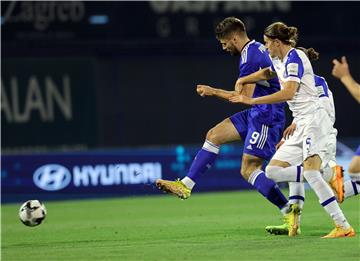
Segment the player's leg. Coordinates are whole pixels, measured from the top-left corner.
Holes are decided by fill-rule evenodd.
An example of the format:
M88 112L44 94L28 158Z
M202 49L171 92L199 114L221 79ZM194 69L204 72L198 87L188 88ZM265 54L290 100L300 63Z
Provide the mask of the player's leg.
M241 175L251 184L267 199L276 206L284 213L288 212L289 206L288 208L287 200L278 187L274 182L266 177L265 173L261 169L265 160L270 160L275 152L275 146L281 138L283 126L282 122L267 124L263 122L263 119L255 117L255 119L249 115L248 120L248 128L246 136L244 139L244 147L242 160ZM237 126L236 122L234 126Z
M330 161L323 169L322 175L324 179L332 188L339 203L341 202L341 199L339 195L340 190L343 196L343 172L341 166L336 165L336 162ZM303 182L289 182L289 203L290 205L294 204L298 205L300 209L303 209L304 204L305 200L305 191ZM286 223L282 225L271 225L266 227L266 231L272 234L281 235L288 234L287 224ZM301 212L298 218L298 227L297 234L301 234ZM303 168L304 167L300 166L300 171L302 175L303 172Z
M191 191L195 185L202 173L205 173L212 165L216 159L220 149L220 145L241 139L237 129L234 126L231 120L227 118L208 131L204 144L195 157L192 163L188 173L186 177L181 180L173 181L164 180L160 179L156 181L156 186L160 189L164 191L175 195L182 199L186 199L191 196Z
M261 169L262 165L263 165L264 161L263 159L249 154L243 154L241 172L242 176L260 192L266 199L279 208L282 213L286 214L289 210L288 200L286 198L282 193L275 182L267 178L265 174Z
M266 175L276 182L304 182L303 171L303 167L299 164L302 160L303 132L299 129L297 129L293 136L284 143L278 150L269 164L266 169ZM328 140L326 146L326 150L323 157L324 160L322 170L324 179L327 181L336 194L338 201L342 202L344 197L343 180L343 170L341 166L336 165L335 159L336 147L336 129L332 133L333 135ZM290 162L292 166L284 167L276 163L277 158L284 159L285 162Z
M302 147L303 133L303 129L298 127L290 138L285 141L282 145L277 151L266 168L266 173L267 177L277 182L302 182L303 180L300 163L301 164L303 160L302 155Z
M303 204L303 200L302 199L299 205L299 199L305 198L302 181L302 169L300 165L302 161L302 141L303 129L297 128L293 135L283 143L283 144L277 151L266 168L266 176L272 179L276 182L287 182L291 181L293 182L290 188L290 194L289 203L291 203L292 211L289 215L285 215L284 219L285 223L283 225L275 226L267 226L266 229L269 233L276 234L287 234L291 236L294 236L300 233L299 220L300 220L301 208Z
M334 161L330 161L330 162L323 167L322 166L321 172L323 179L329 184L333 191L338 202L341 203L344 201L345 190L344 189L344 181L343 176L344 178L343 170L342 166L338 165Z
M328 137L330 135L332 123L324 110L318 110L308 120L304 129L303 152L303 158L305 159L303 163L304 171L303 175L319 199L319 202L334 221L336 228L327 235L322 238L350 237L355 235L355 231L351 228L337 202L333 191L323 178L320 172L322 161L327 158L325 156L327 151Z
M289 200L288 204L291 210L284 214L284 224L276 226L272 225L265 228L268 233L279 235L284 235L295 236L301 233L300 229L299 224L301 209L298 203L293 200L293 203ZM278 154L277 157L279 159L272 159L268 165L269 166L275 167L279 170L288 169L292 169L289 162L284 161L280 160L280 156ZM291 162L297 159L291 159L287 159ZM299 182L295 182L293 183L303 184ZM278 173L279 176L283 173ZM299 193L297 192L291 192L294 193Z
M290 182L288 183L289 187L289 204L292 205L298 205L301 210L302 210L304 205L305 199L305 190L304 183L302 182ZM298 227L297 234L301 234L301 228L300 230L301 224L301 213L299 213L297 223L298 221Z
M244 140L244 153L241 173L261 194L280 209L286 221L287 230L291 236L296 235L296 229L292 228L300 210L296 205L290 206L288 203L286 198L273 180L269 179L261 168L263 161L259 159L270 160L275 152L275 146L281 138L283 125L282 123L268 125L260 123L251 119L249 121L249 129L246 137ZM281 166L286 167L290 165L287 162L276 162Z
M304 176L311 187L319 198L319 202L334 221L336 228L327 235L322 238L350 237L355 235L355 231L353 229L347 221L344 215L337 202L333 192L330 187L321 176L320 171L321 163L321 159L319 155L315 154L310 156L305 159L304 164Z
M326 145L326 152L322 159L321 172L324 179L330 186L333 190L337 200L340 203L342 203L344 199L344 190L343 167L336 163L336 157L337 129L333 128L328 138L328 141Z
M344 183L345 197L346 198L356 195L360 193L360 146L359 146L356 152L356 154L352 159L349 166L348 173L351 179L352 180L349 180Z
M219 152L221 145L227 143L235 141L242 140L237 130L230 119L227 118L213 128L208 131L205 142L201 150L199 151L194 159L187 175L182 181L186 186L192 189L201 174L211 167L215 160Z

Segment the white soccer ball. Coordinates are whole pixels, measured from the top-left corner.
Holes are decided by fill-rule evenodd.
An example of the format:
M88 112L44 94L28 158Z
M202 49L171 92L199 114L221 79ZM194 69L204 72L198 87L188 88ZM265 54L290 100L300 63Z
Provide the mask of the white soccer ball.
M42 203L38 200L29 200L25 202L24 202L20 208L19 211L19 217L22 223L27 226L35 226L40 225L45 218L47 213L44 204Z

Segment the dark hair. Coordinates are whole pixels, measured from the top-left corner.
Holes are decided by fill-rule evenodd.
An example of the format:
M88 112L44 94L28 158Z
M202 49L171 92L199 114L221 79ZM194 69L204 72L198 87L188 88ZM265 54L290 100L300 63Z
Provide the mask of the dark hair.
M298 39L298 29L295 27L289 27L285 24L281 22L275 22L268 26L264 31L264 35L269 38L273 39L277 39L281 41L285 44L292 45L290 46L295 47Z
M216 26L215 30L215 34L217 39L221 39L229 37L230 35L231 34L236 32L242 34L246 34L246 29L244 24L240 19L233 17L227 17Z
M300 47L295 48L298 49L304 52L309 59L311 61L315 61L319 59L319 53L314 50L316 49L312 48L308 48Z

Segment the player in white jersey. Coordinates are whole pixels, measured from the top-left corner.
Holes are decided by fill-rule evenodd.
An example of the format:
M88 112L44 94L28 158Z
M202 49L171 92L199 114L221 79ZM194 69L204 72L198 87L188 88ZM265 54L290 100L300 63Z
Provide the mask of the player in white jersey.
M277 75L281 84L281 90L273 94L256 98L251 98L241 95L234 95L229 101L251 105L256 104L272 104L287 101L297 127L293 135L288 139L284 143L275 154L266 168L266 175L277 182L287 182L300 180L302 174L318 197L321 204L334 221L336 227L330 233L322 238L355 237L355 232L346 219L336 200L332 190L322 177L320 173L320 168L326 152L327 137L332 129L332 124L324 109L319 104L319 99L315 85L313 69L309 60L303 52L292 47L297 39L297 28L288 26L281 22L277 22L270 25L265 29L264 36L265 45L272 59L273 66L264 69L240 79L241 85L270 79ZM298 223L294 222L293 226L289 231L289 235L297 235ZM300 173L298 167L302 163L304 171Z
M336 142L337 130L333 127L328 138L328 141L326 146L327 150L321 165L323 178L329 183L332 188L339 203L341 203L344 199L343 168L336 163ZM326 81L323 77L314 74L314 79L319 98L320 106L324 108L333 125L335 122L335 109L333 95ZM305 199L305 192L303 180L299 182L289 182L289 204L298 204L301 209L303 207ZM288 234L288 227L286 223L282 225L272 226L268 226L265 228L268 233L279 235L283 235ZM319 53L312 48L307 49L302 47L298 47L296 48L304 52L311 62L319 59ZM277 144L277 149L292 135L296 129L296 124L292 123L284 132L282 141ZM301 233L300 226L300 214L298 220L299 224L298 233ZM302 166L298 166L301 173L303 170Z
M341 80L341 81L355 99L356 101L360 103L360 84L355 81L350 73L349 67L347 62L346 57L342 56L341 62L335 59L333 61L334 66L332 72L333 76ZM349 166L348 172L351 180L344 183L345 193L345 198L350 197L356 195L360 193L360 144L356 151L355 155L352 159Z

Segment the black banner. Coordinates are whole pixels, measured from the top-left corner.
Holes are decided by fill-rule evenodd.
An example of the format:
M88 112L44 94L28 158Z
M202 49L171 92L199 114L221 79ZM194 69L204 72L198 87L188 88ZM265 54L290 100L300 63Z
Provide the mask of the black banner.
M93 83L93 60L89 59L6 59L2 61L1 89L2 147L12 146L73 145L91 145L96 143L96 110L95 91Z

